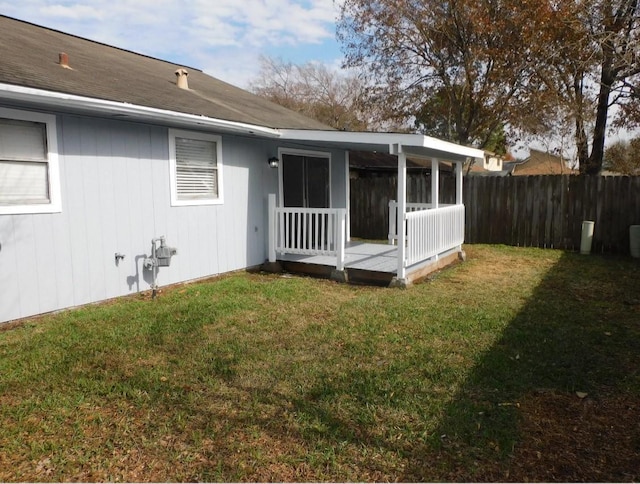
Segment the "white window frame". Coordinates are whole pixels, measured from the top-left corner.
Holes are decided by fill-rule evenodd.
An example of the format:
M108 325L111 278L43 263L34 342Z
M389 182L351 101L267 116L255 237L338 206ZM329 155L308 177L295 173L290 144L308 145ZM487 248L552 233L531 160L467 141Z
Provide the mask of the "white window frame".
M0 215L10 215L44 213L57 213L62 211L61 204L61 191L58 152L56 119L56 115L5 108L0 107L0 118L23 121L42 123L46 125L47 159L47 165L49 189L49 201L45 203L29 204L0 205Z
M223 193L223 168L222 145L222 136L193 131L174 129L169 129L169 154L170 176L171 206L188 206L211 205L224 204ZM185 138L212 142L216 142L216 161L218 192L217 198L205 199L183 200L178 199L177 186L176 138Z

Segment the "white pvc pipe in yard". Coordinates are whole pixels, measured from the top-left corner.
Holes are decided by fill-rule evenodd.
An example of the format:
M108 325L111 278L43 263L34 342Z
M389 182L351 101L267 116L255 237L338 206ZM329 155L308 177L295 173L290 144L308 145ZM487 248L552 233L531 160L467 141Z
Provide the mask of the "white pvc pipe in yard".
M630 252L632 257L636 258L640 258L640 225L630 225Z
M592 244L594 229L595 221L583 221L582 226L581 241L580 250L580 254L586 255L590 254Z

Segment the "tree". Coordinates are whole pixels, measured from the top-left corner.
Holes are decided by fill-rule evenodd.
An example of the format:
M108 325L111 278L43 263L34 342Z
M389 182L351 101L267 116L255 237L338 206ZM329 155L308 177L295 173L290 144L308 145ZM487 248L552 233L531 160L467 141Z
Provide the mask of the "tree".
M368 73L370 99L390 104L399 117L413 120L419 130L465 144L486 148L502 126L510 136L516 132L565 139L567 131L572 133L582 173L597 173L601 169L608 126L623 127L640 124L640 0L344 0L337 33L344 46L347 66L365 69ZM611 114L613 104L620 108Z
M573 121L576 146L581 173L597 174L602 167L607 128L611 116L610 107L616 104L622 107L615 124L619 127L631 124L630 112L637 108L639 99L635 96L640 64L639 36L640 32L639 0L567 0L560 2L549 0L551 15L546 23L536 20L537 28L544 33L543 38L550 39L546 50L551 54L539 59L536 77L549 93L547 109L553 109L550 104L555 102L556 119L566 118ZM589 138L591 138L591 150L589 150Z
M249 86L253 92L278 104L306 115L338 129L354 131L362 131L380 127L385 117L380 109L366 103L363 97L364 86L357 76L343 74L318 63L309 63L298 65L278 59L262 57L260 71L256 79Z
M640 51L637 46L640 41L640 16L638 0L595 0L591 12L596 20L595 31L595 39L601 51L600 64L600 76L592 152L587 162L586 173L596 173L600 170L603 161L608 111L611 103L619 103L628 98L628 91L627 87L640 72ZM610 98L613 93L614 97L612 102Z
M604 167L610 170L626 175L640 175L640 138L635 138L629 141L619 141L612 144L605 150L604 159Z
M415 119L418 129L464 144L473 144L481 148L487 147L495 138L497 132L507 126L515 128L524 123L538 122L533 118L518 115L536 109L538 92L531 88L530 80L535 72L535 62L542 55L537 45L545 45L530 19L548 17L550 8L544 1L532 0L344 0L338 25L338 37L344 45L347 66L367 71L368 95L371 102L384 103L391 107L399 119Z

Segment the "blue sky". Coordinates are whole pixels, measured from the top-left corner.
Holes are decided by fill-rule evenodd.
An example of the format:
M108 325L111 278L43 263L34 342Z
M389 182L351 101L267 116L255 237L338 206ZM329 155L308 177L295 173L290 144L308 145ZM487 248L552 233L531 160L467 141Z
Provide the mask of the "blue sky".
M258 71L260 55L279 57L296 63L321 62L335 67L340 65L342 57L339 44L335 41L335 21L339 8L335 0L91 0L0 0L0 13L6 15L76 35L203 70L213 76L245 88Z

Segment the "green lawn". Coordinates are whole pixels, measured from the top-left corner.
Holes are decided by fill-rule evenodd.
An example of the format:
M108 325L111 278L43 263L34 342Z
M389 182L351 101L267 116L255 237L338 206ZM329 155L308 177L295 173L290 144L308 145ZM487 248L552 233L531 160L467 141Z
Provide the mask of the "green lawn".
M467 246L468 260L406 290L343 285L309 278L241 273L161 291L156 301L142 295L34 319L0 331L0 481L340 481L545 480L629 481L640 479L640 263L629 258L585 256L558 251L490 246Z

